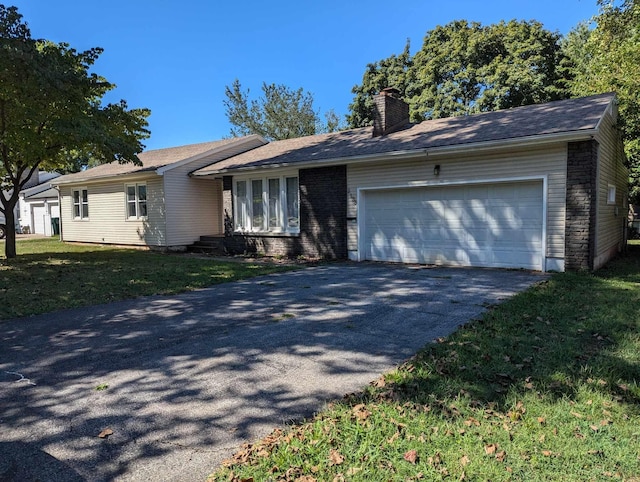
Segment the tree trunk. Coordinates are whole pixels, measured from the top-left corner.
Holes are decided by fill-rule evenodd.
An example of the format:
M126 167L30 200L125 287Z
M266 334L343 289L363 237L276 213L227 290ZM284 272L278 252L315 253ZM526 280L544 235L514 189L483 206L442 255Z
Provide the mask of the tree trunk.
M17 202L11 196L6 206L5 213L6 232L5 247L5 254L7 259L15 258L17 256L16 251L16 241L15 218L15 214L14 209Z

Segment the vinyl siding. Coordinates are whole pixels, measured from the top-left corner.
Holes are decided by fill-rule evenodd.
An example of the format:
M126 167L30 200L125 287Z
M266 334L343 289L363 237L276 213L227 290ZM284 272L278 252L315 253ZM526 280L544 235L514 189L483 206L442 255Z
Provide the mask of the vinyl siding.
M70 241L115 244L159 246L165 245L164 207L164 198L162 177L155 175L135 182L147 184L147 201L148 217L143 220L126 220L125 181L115 181L96 183L72 185L64 185L60 187L61 205L62 237L63 241ZM73 220L73 209L72 190L86 188L88 192L89 214L88 220Z
M564 258L564 244L567 144L561 144L556 146L543 149L475 156L457 157L453 155L446 157L425 158L425 160L395 161L384 163L348 166L347 174L348 192L348 250L358 251L357 194L359 188L396 186L454 184L458 182L506 180L510 178L520 178L547 175L547 219L546 256L552 258ZM440 164L440 175L436 177L433 172L436 164Z
M167 246L186 246L198 240L200 236L223 234L222 180L211 177L196 178L188 175L192 172L238 154L262 145L262 141L256 139L231 145L225 149L214 153L204 158L183 163L164 171L164 179L167 227Z
M598 181L596 225L596 238L594 268L597 269L623 248L624 240L624 231L626 224L627 209L628 171L624 164L624 155L622 143L615 125L615 119L611 112L607 112L601 123L599 135L597 139L599 143L598 156ZM616 195L615 204L608 204L608 195L609 185L616 186Z

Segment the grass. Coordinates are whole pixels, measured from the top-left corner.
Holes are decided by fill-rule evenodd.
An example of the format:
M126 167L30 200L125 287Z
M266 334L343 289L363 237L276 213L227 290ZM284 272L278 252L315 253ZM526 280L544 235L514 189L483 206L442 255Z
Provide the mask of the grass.
M254 444L246 445L210 477L210 481L292 481L537 480L587 481L614 480L640 481L640 244L635 244L628 255L594 274L586 273L555 274L547 281L493 308L449 337L432 343L396 370L387 374L360 392L332 404L313 419L281 430Z
M291 269L282 265L224 262L178 254L168 254L132 249L121 249L105 246L65 244L53 238L18 240L17 245L18 257L10 260L0 256L0 319L20 317L75 307L84 306L154 294L173 294L225 282ZM4 254L4 240L0 245L0 250Z

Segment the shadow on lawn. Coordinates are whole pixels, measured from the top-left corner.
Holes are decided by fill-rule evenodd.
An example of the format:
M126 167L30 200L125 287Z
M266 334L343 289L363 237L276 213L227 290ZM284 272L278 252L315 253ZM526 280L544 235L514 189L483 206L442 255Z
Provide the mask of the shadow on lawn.
M617 350L637 350L637 346L624 346L630 335L640 332L640 246L633 246L627 254L595 274L573 273L557 275L534 290L519 295L508 303L491 309L483 318L464 326L449 338L427 346L401 368L384 388L372 388L346 402L351 404L387 399L402 403L426 404L467 395L476 405L492 405L503 409L520 393L535 390L548 396L574 398L579 385L589 385L621 402L628 404L631 411L640 410L640 392L629 389L640 381L640 366L615 355ZM614 280L635 284L624 286Z

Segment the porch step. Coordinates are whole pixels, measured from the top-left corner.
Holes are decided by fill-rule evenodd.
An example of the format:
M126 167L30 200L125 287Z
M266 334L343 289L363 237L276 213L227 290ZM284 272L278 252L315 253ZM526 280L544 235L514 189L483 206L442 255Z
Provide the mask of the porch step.
M212 255L225 255L226 251L224 247L224 236L201 236L199 240L195 242L191 245L186 248L190 252L211 254Z

